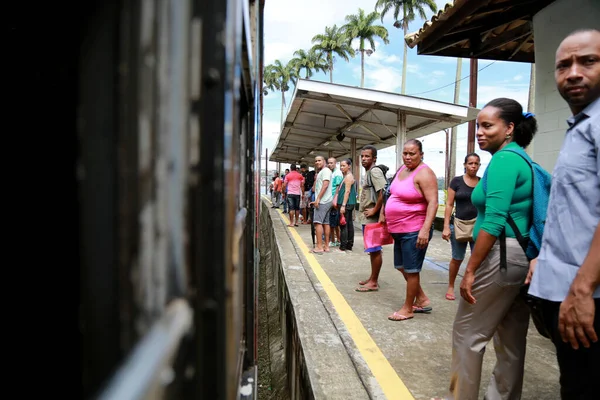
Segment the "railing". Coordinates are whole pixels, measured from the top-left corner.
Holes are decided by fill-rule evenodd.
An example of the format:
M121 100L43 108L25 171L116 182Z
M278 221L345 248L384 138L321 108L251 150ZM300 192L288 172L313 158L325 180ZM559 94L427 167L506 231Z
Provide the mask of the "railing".
M192 325L192 311L186 300L176 299L171 302L162 318L158 320L149 332L134 349L130 355L108 384L103 392L97 399L102 400L137 400L153 398L161 398L160 394L173 379L174 375L171 364L176 354L182 339L189 331Z

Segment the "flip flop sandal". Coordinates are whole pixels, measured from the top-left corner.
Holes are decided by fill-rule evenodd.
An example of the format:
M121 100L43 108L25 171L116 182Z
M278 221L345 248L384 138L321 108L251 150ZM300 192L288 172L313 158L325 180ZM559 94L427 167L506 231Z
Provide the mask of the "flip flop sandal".
M395 312L390 316L389 315L388 320L398 322L408 320L413 318L413 316L408 317L404 315L397 313L399 312Z
M360 287L355 289L356 292L366 293L367 292L376 292L380 289L378 288L372 288L364 287Z
M432 307L429 306L425 307L413 306L413 312L416 313L427 313L432 311Z

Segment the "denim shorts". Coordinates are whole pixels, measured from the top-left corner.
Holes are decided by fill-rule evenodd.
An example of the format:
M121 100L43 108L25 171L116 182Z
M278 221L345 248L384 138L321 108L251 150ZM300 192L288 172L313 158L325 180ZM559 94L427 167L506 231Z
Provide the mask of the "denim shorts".
M288 203L288 207L290 211L300 210L300 195L288 194L287 199Z
M374 247L366 249L365 250L366 253L374 253L382 250L382 246L378 246ZM362 230L364 236L365 225L362 225Z
M450 239L452 251L452 259L463 261L465 257L467 246L469 244L471 252L473 252L474 242L460 242L456 241L455 237L454 224L450 224L450 228L451 234Z
M418 273L421 271L428 246L422 249L416 247L419 231L414 232L404 233L391 233L394 240L394 264L395 268L400 270L402 269L407 273ZM433 226L430 231L429 240L431 240L433 235Z

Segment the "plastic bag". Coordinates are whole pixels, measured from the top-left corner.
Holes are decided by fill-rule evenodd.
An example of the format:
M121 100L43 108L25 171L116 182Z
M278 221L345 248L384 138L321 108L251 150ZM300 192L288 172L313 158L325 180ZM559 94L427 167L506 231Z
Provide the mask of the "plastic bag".
M391 235L387 229L387 225L378 222L365 225L363 236L364 245L366 249L395 243Z
M341 227L342 226L346 225L347 221L346 222L345 215L342 213L340 213L340 219L339 223Z

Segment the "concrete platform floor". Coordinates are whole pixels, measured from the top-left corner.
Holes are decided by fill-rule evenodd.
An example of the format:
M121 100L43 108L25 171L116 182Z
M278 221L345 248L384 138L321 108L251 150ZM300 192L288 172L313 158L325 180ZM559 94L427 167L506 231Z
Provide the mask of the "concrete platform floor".
M308 274L327 309L351 356L371 398L402 398L427 399L445 395L449 384L452 326L460 296L459 289L461 277L468 259L469 251L459 273L456 284L456 301L445 300L448 281L448 266L451 256L450 244L441 239L441 232L436 231L428 249L426 260L421 276L422 287L431 300L432 312L428 314L416 314L414 319L400 322L389 321L387 317L400 308L405 296L405 282L401 274L393 268L393 245L385 246L383 252L383 265L380 277L380 288L378 292L360 293L355 291L359 280L367 278L370 273L369 256L363 252L362 235L358 229L355 233L355 245L353 254L334 252L314 256L307 251L312 248L310 225L287 229ZM528 343L522 400L550 400L559 399L559 375L553 347L550 341L540 336L531 322L528 337ZM479 399L483 398L495 361L494 346L490 342L485 353ZM281 220L274 219L274 223L288 224L288 220L278 209Z

